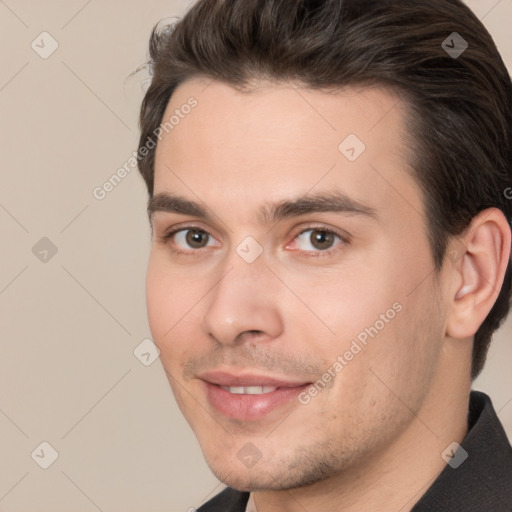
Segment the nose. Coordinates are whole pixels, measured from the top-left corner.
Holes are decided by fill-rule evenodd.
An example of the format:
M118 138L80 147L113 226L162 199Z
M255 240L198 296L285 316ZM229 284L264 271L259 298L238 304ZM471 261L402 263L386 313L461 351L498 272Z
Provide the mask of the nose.
M209 295L209 300L206 311L202 319L202 328L211 337L223 344L232 344L241 343L244 339L267 341L277 338L283 332L283 322L282 313L279 308L279 302L275 279L271 272L266 267L264 261L258 260L252 263L246 263L235 254L233 263Z

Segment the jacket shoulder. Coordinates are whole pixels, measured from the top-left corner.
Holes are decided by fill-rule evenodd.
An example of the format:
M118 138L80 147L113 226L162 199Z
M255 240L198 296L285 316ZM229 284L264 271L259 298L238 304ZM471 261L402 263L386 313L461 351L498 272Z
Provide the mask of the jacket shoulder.
M228 487L198 509L197 512L244 512L249 498L249 493L237 491Z

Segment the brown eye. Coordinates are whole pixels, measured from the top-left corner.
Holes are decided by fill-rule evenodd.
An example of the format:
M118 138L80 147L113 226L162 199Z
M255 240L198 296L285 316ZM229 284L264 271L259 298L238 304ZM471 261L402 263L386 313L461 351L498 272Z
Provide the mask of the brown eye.
M310 238L310 242L313 247L318 250L326 250L332 247L335 241L336 235L331 232L323 230L319 230L313 229L315 230L311 230Z
M296 236L293 243L294 249L297 249L305 253L310 253L318 255L323 252L330 255L330 249L345 244L345 240L335 232L331 230L318 227L319 228L314 228L306 229Z
M195 249L199 249L208 246L209 237L208 233L200 230L188 229L190 230L186 230L185 240L187 245L191 248Z

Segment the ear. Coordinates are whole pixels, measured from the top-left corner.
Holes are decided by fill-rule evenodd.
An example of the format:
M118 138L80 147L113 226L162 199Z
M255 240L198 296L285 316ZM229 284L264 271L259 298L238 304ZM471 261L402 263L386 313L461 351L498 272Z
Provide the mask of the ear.
M450 301L446 334L451 337L460 339L472 337L484 321L499 295L509 261L511 248L511 231L506 218L502 212L495 207L484 210L474 217L470 225L462 236L452 240L448 249L452 266L451 270L453 278L449 297Z

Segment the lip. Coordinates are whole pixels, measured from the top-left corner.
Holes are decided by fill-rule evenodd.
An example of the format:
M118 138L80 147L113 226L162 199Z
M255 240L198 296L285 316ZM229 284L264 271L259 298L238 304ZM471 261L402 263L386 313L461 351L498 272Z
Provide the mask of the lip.
M208 371L197 377L202 380L203 390L210 405L219 413L225 417L242 421L255 421L263 419L272 412L278 413L291 405L299 406L297 398L301 391L305 390L312 383L301 381L291 381L276 377L253 373L237 374L221 371ZM272 392L261 394L232 394L221 386L236 387L263 386L278 388Z

